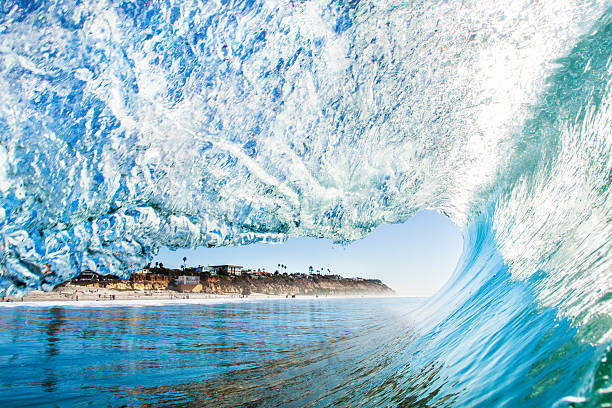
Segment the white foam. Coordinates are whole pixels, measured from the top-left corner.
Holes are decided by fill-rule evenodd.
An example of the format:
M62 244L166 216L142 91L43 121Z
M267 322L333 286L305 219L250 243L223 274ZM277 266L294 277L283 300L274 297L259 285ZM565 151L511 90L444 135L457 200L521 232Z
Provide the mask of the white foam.
M346 296L332 296L328 297L304 296L300 296L295 298L277 297L273 296L267 297L239 298L224 297L214 298L174 299L134 299L112 300L84 300L80 301L68 300L38 301L24 301L0 302L0 308L35 307L43 308L48 307L100 308L111 307L145 307L166 306L189 305L208 305L230 303L250 303L262 301L291 301L316 300L322 301L327 300L336 300L359 299L365 298L372 299L405 298L410 298L412 297L399 296L357 295L350 295Z

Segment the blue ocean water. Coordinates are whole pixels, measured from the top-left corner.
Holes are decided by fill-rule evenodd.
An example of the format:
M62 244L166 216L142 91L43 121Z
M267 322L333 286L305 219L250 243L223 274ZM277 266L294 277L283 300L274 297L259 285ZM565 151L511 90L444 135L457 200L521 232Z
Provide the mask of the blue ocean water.
M457 312L466 317L426 327L427 307L432 307L431 300L410 298L300 299L261 300L207 304L148 305L83 307L78 305L50 307L14 306L0 309L0 398L7 407L44 406L84 406L329 407L366 407L527 406L582 406L586 399L567 397L585 385L580 383L594 356L602 350L584 344L568 322L555 321L554 311L536 311L521 302L529 295L522 285L512 288L516 308L493 304L479 305L477 295ZM492 287L504 284L506 276L486 283ZM585 406L607 405L605 398ZM559 395L566 395L565 400L557 401Z
M184 304L157 306L61 307L4 307L0 309L0 399L3 407L50 406L198 406L216 407L245 406L327 406L332 403L347 406L361 405L367 398L354 393L357 387L375 389L380 375L395 371L397 362L389 359L388 353L403 355L410 338L415 335L411 313L424 301L417 299L320 299L307 300L293 299L251 301L196 305Z
M383 319L371 335L378 343L361 357L338 351L340 362L322 363L304 377L273 366L209 384L205 395L250 395L254 405L377 406L612 406L612 12L610 0L348 1L168 1L8 0L0 3L0 293L15 295L39 288L48 289L87 268L125 276L149 262L161 245L171 248L281 242L291 236L327 237L343 243L361 238L383 223L401 223L425 208L447 215L463 232L465 249L451 279L440 292L411 312L409 327ZM21 369L15 368L0 377L7 388L15 385ZM360 332L353 313L339 308L335 325L346 319ZM103 314L80 325L104 326ZM368 300L374 314L386 304ZM225 404L221 397L194 405ZM131 328L111 330L120 340ZM300 326L299 315L288 314L293 325ZM338 364L343 374L326 376Z

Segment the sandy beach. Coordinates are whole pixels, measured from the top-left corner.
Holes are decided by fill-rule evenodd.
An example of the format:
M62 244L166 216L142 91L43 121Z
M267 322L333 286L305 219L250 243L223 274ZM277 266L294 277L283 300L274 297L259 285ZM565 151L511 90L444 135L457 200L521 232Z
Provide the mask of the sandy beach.
M55 304L62 303L90 303L94 302L109 303L121 302L122 303L131 302L135 303L148 302L171 301L233 300L245 299L239 295L227 294L189 293L182 293L174 291L162 290L146 290L142 291L132 290L116 290L104 288L73 285L67 284L50 292L38 291L33 291L22 297L6 297L0 306L6 306L24 304L42 304L51 303ZM287 296L282 296L254 293L248 297L253 299L270 298L284 298Z
M68 284L49 292L33 291L22 297L7 297L0 303L0 307L39 306L110 306L133 305L156 305L180 303L193 304L205 304L268 299L294 299L285 295L278 295L253 293L247 297L233 294L185 293L163 290L147 290L143 291L131 290L117 290ZM295 298L304 299L329 298L395 297L399 296L382 296L378 294L348 295L324 296L296 295Z

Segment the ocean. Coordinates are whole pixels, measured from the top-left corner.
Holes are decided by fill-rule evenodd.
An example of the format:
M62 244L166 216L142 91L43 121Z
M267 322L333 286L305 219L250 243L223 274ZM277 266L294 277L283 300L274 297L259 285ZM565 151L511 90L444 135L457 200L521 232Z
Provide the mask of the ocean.
M341 405L345 406L372 405L375 399L365 394L376 390L379 375L395 372L397 361L388 360L387 352L406 354L407 338L415 335L412 311L423 303L422 299L398 298L362 298L348 299L321 298L309 300L283 299L224 301L205 301L201 304L130 305L33 307L0 307L0 399L3 407L90 406L180 406L217 407L250 406L272 407Z
M584 377L595 368L591 362L602 350L584 343L579 332L563 321L556 321L552 311L537 311L530 307L488 304L482 313L474 314L467 320L454 318L428 327L425 322L432 299L404 298L323 298L315 299L274 299L162 304L99 304L44 307L15 305L0 307L0 399L3 407L92 406L295 407L382 407L519 406L523 407L560 406L605 406L606 400L588 400L578 394L589 386ZM523 288L514 288L513 297L528 296Z

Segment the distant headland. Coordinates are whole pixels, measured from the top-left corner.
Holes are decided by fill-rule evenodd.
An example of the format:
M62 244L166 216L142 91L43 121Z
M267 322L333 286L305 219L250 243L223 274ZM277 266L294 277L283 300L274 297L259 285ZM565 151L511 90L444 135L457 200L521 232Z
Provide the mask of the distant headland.
M105 300L155 298L224 297L255 297L268 296L281 297L314 296L393 295L394 291L378 279L346 278L336 274L322 274L310 268L310 273L270 272L245 268L239 265L221 265L188 267L184 265L179 269L167 268L158 263L153 266L149 265L125 279L112 275L104 275L91 270L85 270L75 277L55 287L52 292L33 292L22 298L9 300L43 301L48 300ZM279 264L279 270L287 267Z
M163 264L145 268L131 275L129 279L123 280L117 277L100 275L92 271L86 271L69 281L71 284L121 290L168 290L183 293L199 293L224 294L248 296L252 293L275 295L344 295L370 293L385 294L394 292L378 279L347 278L337 275L314 273L290 273L277 271L273 273L262 270L247 269L239 265L223 265L188 267L177 269L164 268Z

